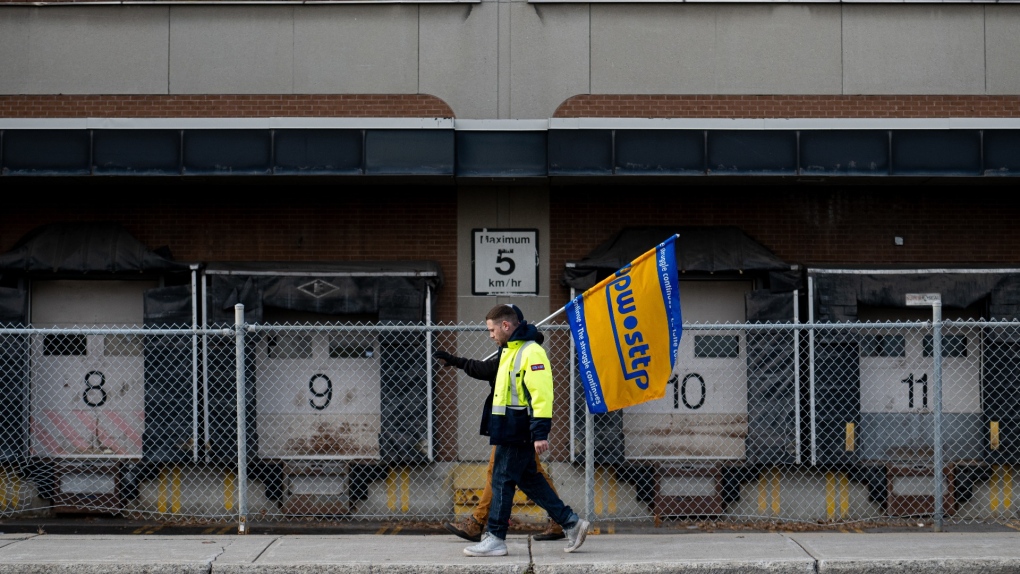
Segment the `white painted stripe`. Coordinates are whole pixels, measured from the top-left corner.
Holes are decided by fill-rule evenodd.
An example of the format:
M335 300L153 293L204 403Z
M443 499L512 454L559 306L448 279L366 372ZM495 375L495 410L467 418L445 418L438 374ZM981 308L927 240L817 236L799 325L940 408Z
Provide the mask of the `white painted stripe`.
M88 118L87 127L91 129L269 129L270 118Z
M0 118L0 129L87 129L87 118Z
M832 269L806 268L808 274L842 274L857 275L861 274L892 275L931 274L975 274L998 273L1020 273L1020 269L1012 268L989 268L985 269L967 268L932 268L928 269L924 268L914 269Z
M276 117L270 119L270 127L276 129L296 128L307 129L453 129L455 124L453 118L321 118L317 117L300 118Z
M764 128L764 119L691 118L589 118L553 118L549 120L549 129L748 129L759 130Z
M879 129L950 129L950 118L800 118L780 119L765 119L766 129L801 130L856 129L872 130Z
M766 118L760 119L690 118L556 118L533 120L458 120L451 118L326 118L304 117L268 117L264 118L0 118L0 129L453 129L465 131L543 131L557 129L726 130L851 130L918 129L1020 129L1020 118Z
M548 121L550 129L635 129L650 130L654 129L689 130L852 130L901 129L1020 129L1020 118L767 118L761 119L679 118L554 118Z
M527 119L523 120L491 119L458 119L454 121L454 128L459 131L546 131L550 126L551 120L545 119Z
M816 4L820 3L841 4L905 3L916 4L982 4L1013 3L1018 0L528 0L529 3L586 4L612 3L617 4L648 4L652 3L667 4L683 3L744 4L773 4L777 3L794 4Z
M950 129L1020 129L1020 118L949 118L949 125Z

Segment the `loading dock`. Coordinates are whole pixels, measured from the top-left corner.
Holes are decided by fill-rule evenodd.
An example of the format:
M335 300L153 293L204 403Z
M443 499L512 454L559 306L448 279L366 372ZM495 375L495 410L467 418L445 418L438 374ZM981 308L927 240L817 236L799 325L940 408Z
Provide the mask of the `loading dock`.
M986 463L997 460L999 419L1003 401L992 397L1000 387L1009 387L1018 356L1001 343L1004 330L981 322L1016 318L1016 269L894 269L876 270L808 269L812 317L819 322L857 321L865 327L850 335L820 328L812 337L812 462L852 472L868 485L872 498L893 515L931 514L935 509L935 472L933 414L939 408L941 439L944 513L951 514L970 497L973 484L989 474ZM931 310L907 309L907 293L938 293L942 298L941 357L941 403L934 405L933 340L930 328L906 328L932 320Z
M735 227L648 227L621 230L580 261L568 263L563 280L577 295L676 232L677 259L680 269L680 294L685 328L673 377L664 398L594 417L595 461L633 485L640 501L649 505L656 516L722 514L727 503L739 499L741 484L767 465L795 463L799 460L799 425L795 360L796 336L725 328L724 323L739 324L756 321L795 322L799 272ZM575 397L572 422L574 445L583 445L585 424L582 398ZM575 447L574 460L583 460L582 448Z
M233 323L233 304L244 304L245 322L254 326L246 335L246 371L248 459L255 477L265 484L267 497L280 505L281 512L290 515L341 515L350 512L365 494L366 483L385 475L388 468L431 461L433 457L432 389L426 367L432 334L413 328L430 322L433 291L443 282L437 265L430 262L273 263L222 262L208 264L201 275L205 298L203 321L207 326ZM231 446L236 454L236 408L235 381L228 369L206 373L204 390L210 405L203 424L210 453L222 453L223 465L231 461ZM221 357L224 365L230 364L234 351L231 342L207 342L210 357Z
M188 277L194 277L191 266L175 262L146 248L118 225L99 223L69 223L47 225L26 235L13 250L0 256L0 268L17 282L24 301L20 323L49 331L39 336L28 337L15 364L27 365L22 391L29 399L21 423L29 430L21 452L13 453L23 472L35 482L40 496L51 500L58 510L77 512L87 509L115 512L137 495L138 466L144 463L147 429L158 425L148 418L149 380L152 345L131 331L148 322L149 300L163 296L168 290L182 292L193 323L195 309ZM5 412L6 423L16 427L17 412ZM190 352L181 366L190 373ZM168 281L181 286L167 287Z

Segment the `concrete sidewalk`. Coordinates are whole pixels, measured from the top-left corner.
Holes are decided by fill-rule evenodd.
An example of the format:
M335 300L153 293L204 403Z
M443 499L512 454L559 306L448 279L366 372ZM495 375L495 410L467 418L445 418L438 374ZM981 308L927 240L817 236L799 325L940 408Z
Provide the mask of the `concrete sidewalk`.
M511 534L508 540L509 556L494 558L467 558L461 551L468 543L451 535L247 535L102 535L0 534L0 574L57 572L79 574L106 573L214 573L279 574L283 572L393 574L454 572L473 573L550 573L631 574L677 572L718 573L842 573L927 572L979 574L1020 572L1020 532L946 533L820 533L590 534L582 548L571 554L563 552L564 541L534 542L528 536Z

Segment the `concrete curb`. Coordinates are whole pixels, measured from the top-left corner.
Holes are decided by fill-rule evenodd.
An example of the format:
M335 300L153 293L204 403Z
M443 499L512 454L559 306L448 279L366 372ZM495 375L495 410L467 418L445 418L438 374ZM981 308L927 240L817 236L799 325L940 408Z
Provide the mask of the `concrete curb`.
M299 572L306 574L660 574L668 572L690 572L700 574L905 574L918 573L1002 574L1020 572L1020 531L993 533L792 533L632 534L590 535L578 553L563 553L563 542L535 542L524 536L512 535L508 541L509 556L494 558L468 558L461 552L468 543L451 535L208 535L0 535L0 574L136 574L279 574Z

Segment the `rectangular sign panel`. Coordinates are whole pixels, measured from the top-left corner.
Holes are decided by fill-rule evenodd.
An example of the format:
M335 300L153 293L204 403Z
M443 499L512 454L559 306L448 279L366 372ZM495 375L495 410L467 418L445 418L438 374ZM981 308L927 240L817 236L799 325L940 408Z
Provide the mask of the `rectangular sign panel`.
M936 303L941 304L941 297L940 293L908 293L906 296L906 306L930 306Z
M538 295L538 246L537 241L538 231L534 229L475 229L472 233L472 295Z

